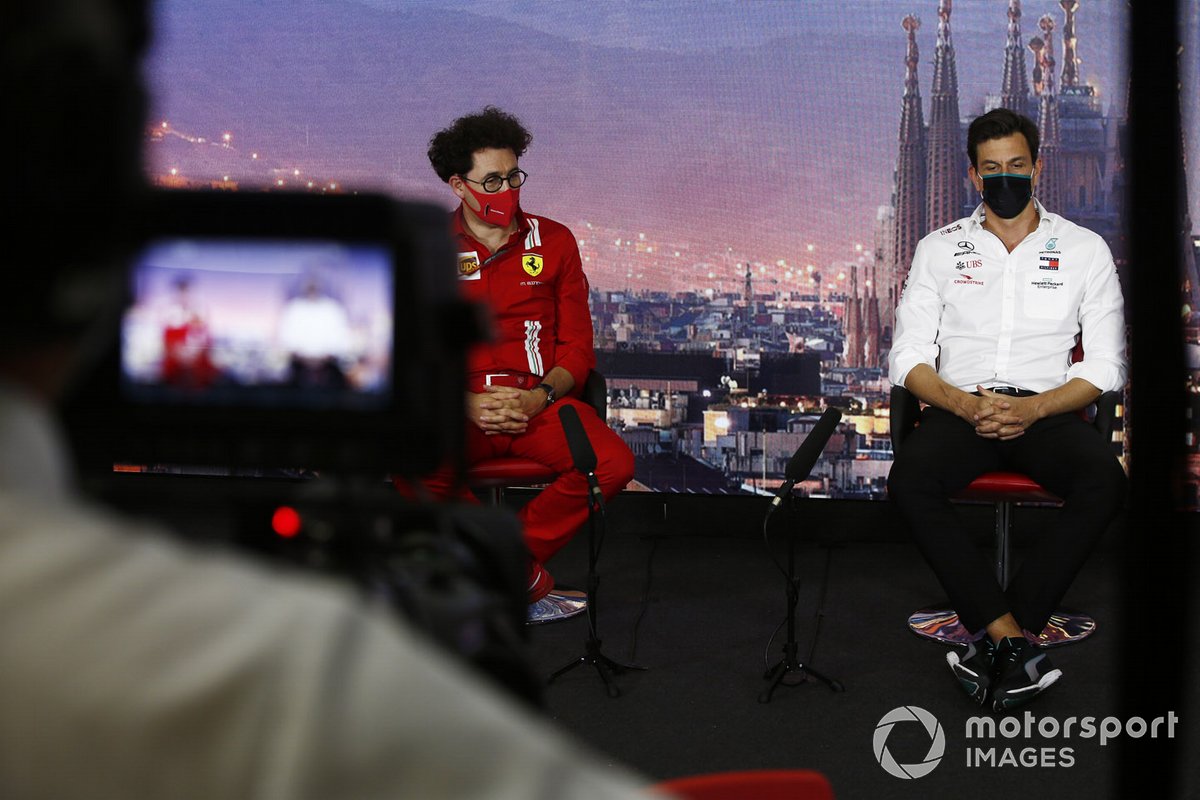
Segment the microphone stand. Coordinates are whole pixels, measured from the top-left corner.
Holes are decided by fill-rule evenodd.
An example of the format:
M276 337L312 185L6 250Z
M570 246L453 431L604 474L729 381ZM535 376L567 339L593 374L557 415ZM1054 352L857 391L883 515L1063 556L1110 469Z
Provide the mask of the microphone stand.
M787 581L787 615L786 619L787 639L783 646L783 658L772 667L765 672L764 680L770 683L758 696L759 703L769 703L775 690L781 685L794 686L807 682L809 676L818 679L834 692L842 692L846 689L841 682L827 676L801 662L798 656L798 645L795 628L796 609L799 597L799 583L796 577L795 535L790 535L788 539L788 562L785 576ZM774 504L769 508L763 524L764 539L770 517L779 504ZM785 682L785 678L790 674L798 676L797 680Z
M597 615L597 600L599 579L596 567L604 536L605 512L603 498L595 472L587 472L589 491L588 544L589 551L587 585L588 601L586 612L588 623L588 634L583 655L571 661L551 674L546 683L551 684L560 676L582 665L590 665L594 667L604 683L607 695L612 698L620 697L620 689L613 680L612 674L620 675L629 669L645 670L645 667L620 663L606 656L601 649L602 642L598 636Z

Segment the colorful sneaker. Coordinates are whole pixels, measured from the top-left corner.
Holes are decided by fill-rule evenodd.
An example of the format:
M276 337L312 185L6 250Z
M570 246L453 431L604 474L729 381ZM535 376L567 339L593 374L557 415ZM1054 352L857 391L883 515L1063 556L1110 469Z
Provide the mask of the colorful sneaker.
M539 600L530 604L527 613L526 625L532 625L556 622L576 616L585 612L587 608L587 594L581 591L564 589L556 589L547 594Z
M1005 712L1027 704L1057 681L1062 675L1061 671L1053 667L1047 654L1028 642L1024 637L1005 637L997 646L995 658L995 678L993 682L992 707L997 712Z
M981 705L985 703L988 691L992 684L992 674L996 649L996 645L985 633L982 638L968 643L964 652L956 650L946 653L946 660L962 688L974 702Z

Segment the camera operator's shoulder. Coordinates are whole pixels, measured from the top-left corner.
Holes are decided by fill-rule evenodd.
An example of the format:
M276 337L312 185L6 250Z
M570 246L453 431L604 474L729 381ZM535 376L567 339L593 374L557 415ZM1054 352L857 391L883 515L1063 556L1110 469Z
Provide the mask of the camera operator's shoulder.
M311 612L316 607L356 604L353 592L339 582L277 567L226 551L216 530L208 547L163 527L75 497L44 498L18 492L0 491L0 596L35 587L39 575L47 584L70 588L80 602L70 608L70 613L81 616L100 615L109 602L118 602L130 592L148 603L154 598L187 596L190 600L182 605L189 614L226 610L251 598L258 604L280 599L282 606Z

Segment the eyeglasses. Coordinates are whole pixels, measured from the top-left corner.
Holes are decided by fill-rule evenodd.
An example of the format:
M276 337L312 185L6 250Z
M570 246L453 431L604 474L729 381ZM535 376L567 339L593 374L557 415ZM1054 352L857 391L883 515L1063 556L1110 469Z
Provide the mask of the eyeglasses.
M526 172L518 169L513 171L506 176L494 175L490 175L482 181L478 181L470 179L464 176L459 176L462 180L482 186L485 192L490 193L495 193L500 191L506 181L510 188L517 189L524 183L528 176Z

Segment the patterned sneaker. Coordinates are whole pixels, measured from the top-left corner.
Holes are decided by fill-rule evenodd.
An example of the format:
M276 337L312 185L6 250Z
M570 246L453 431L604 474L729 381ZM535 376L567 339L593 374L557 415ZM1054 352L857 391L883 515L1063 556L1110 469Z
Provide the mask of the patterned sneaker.
M997 646L995 658L995 679L993 683L992 707L997 712L1006 712L1026 704L1055 683L1062 675L1061 671L1053 667L1046 653L1031 644L1023 637L1005 637Z
M587 607L587 594L581 591L565 589L555 589L536 602L531 603L528 607L526 625L532 625L550 623L574 617L586 611Z
M946 653L946 660L962 688L974 702L981 705L985 703L988 691L992 683L992 675L996 646L989 636L984 634L982 638L968 643L964 653L957 650Z

